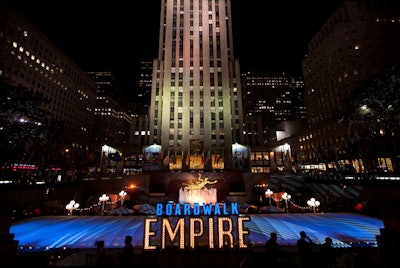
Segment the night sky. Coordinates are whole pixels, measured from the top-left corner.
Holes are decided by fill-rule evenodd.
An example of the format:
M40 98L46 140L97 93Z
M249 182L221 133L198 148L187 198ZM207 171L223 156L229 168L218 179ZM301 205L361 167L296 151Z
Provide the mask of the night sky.
M29 20L68 56L85 71L110 70L129 88L135 87L136 69L141 60L152 60L157 57L160 8L160 0L130 1L118 0L110 1L76 0L38 1L26 0L10 0ZM307 50L307 43L342 0L309 0L295 1L281 0L277 1L257 0L232 0L232 17L235 45L234 49L235 57L240 60L242 73L249 70L262 68L277 73L285 72L290 75L301 75L301 61Z

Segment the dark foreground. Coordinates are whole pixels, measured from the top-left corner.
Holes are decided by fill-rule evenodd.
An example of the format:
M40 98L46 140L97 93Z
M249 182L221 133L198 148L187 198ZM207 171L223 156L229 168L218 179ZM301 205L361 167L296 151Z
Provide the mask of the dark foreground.
M233 249L221 250L210 250L206 249L188 250L181 250L149 251L135 250L133 261L134 267L147 267L151 268L164 267L191 267L195 268L210 267L226 267L239 268L243 259L248 258L252 261L253 267L271 267L264 248L254 248L247 250L237 250ZM51 267L55 266L74 267L88 267L92 266L94 249L82 249L78 250L67 250L59 252L19 252L13 267ZM334 248L337 264L335 267L366 267L375 268L384 267L379 257L379 249L375 247L367 248ZM296 248L291 247L281 248L281 253L278 259L278 267L301 267L298 254ZM120 267L119 257L121 249L107 249L107 262L104 267ZM317 251L315 254L315 267L320 267L320 262Z

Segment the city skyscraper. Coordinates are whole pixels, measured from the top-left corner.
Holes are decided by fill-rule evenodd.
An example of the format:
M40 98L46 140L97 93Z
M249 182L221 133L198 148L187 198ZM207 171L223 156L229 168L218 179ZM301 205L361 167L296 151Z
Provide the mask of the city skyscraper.
M215 158L224 156L225 169L233 155L232 144L243 142L243 125L241 88L239 63L234 57L231 10L231 0L212 1L208 0L161 0L159 44L158 58L154 60L153 65L151 102L149 111L150 121L150 142L160 145L164 153L178 153L181 158L183 168L197 169L192 161L183 161L197 157L205 154Z
M130 127L132 119L118 101L119 95L119 90L113 73L105 71L91 71L87 73L94 81L98 88L96 102L93 138L98 148L105 144L118 148L124 148L128 145L130 131Z
M400 27L399 20L400 10L399 1L344 1L309 42L309 51L302 63L306 88L305 103L307 107L308 126L302 135L293 138L292 147L297 152L299 163L326 163L328 168L336 168L339 162L342 168L354 166L357 172L370 171L377 168L391 171L393 168L391 162L396 153L382 150L385 146L367 145L376 143L383 135L374 133L386 132L380 128L373 129L372 125L361 126L341 124L340 119L350 111L349 103L365 89L365 82L370 81L391 65L399 61ZM395 140L398 135L395 131L388 131L386 137ZM376 91L383 90L381 86ZM394 145L386 148L396 148Z
M141 61L140 64L140 71L138 75L138 86L137 99L144 105L147 109L150 103L151 92L152 76L152 61ZM147 112L148 108L147 110L146 108L146 114Z
M252 146L252 153L254 146L269 146L272 144L267 144L269 134L275 126L284 121L306 119L306 110L303 99L304 91L304 83L301 77L289 76L285 74L273 74L269 72L261 70L256 70L242 74L243 109L245 114L245 143Z

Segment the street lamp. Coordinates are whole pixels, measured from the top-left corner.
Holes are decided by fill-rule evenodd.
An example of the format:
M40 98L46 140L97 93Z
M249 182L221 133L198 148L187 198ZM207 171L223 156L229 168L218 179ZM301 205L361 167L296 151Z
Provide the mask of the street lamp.
M77 203L73 200L71 200L69 204L66 205L66 209L69 210L69 215L72 215L74 209L78 209L79 207L79 203Z
M127 194L128 193L123 190L122 189L119 193L120 198L121 202L121 207L122 207Z
M272 202L271 204L271 199L273 192L272 190L268 189L265 191L265 193L269 198L269 209L271 212L271 208Z
M282 196L282 197L285 201L286 208L286 212L289 213L288 206L288 202L291 198L291 195L287 194L287 192L284 192Z
M316 213L316 209L320 204L320 202L316 200L316 199L312 197L313 198L309 198L311 199L307 201L307 203L311 208L312 206L313 212L314 213Z
M108 196L105 194L103 194L103 195L99 197L99 201L102 202L102 215L104 215L104 212L105 202L109 200L109 196Z

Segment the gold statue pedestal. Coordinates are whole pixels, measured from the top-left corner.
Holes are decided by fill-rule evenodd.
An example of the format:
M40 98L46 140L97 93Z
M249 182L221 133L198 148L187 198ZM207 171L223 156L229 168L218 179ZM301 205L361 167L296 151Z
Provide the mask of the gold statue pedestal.
M215 205L217 202L217 189L204 187L208 184L214 184L218 181L209 181L208 178L202 178L200 173L198 179L191 183L183 183L184 186L179 189L179 203L181 204L186 203L190 203L192 207L194 203L198 203L200 205L213 203Z
M179 203L183 204L184 203L190 203L192 207L194 203L197 203L201 205L210 203L215 204L217 203L217 189L213 188L209 189L205 188L199 189L189 189L187 187L183 188L180 188L179 193Z

